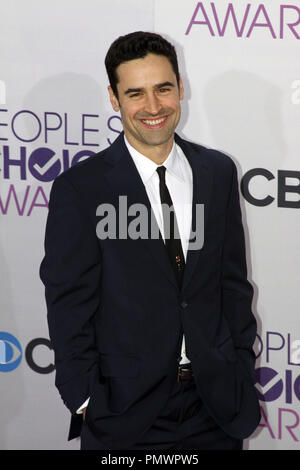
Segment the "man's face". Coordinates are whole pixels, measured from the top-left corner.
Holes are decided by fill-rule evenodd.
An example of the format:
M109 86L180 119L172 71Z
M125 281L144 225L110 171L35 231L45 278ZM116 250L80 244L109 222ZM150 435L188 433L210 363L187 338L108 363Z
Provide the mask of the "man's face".
M111 103L115 111L120 111L125 135L132 146L142 153L149 151L149 147L162 145L166 148L173 144L174 132L180 118L180 102L183 98L183 87L181 79L178 87L176 76L168 59L164 56L152 54L148 54L145 58L137 59L120 64L117 69L119 80L117 85L118 99L114 94L110 86L109 90Z

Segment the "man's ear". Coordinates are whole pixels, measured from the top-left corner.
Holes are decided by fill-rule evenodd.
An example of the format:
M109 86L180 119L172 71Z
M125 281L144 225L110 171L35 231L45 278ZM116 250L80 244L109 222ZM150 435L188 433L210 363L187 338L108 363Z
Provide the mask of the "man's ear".
M184 96L184 89L182 79L180 74L179 79L179 99L182 100L183 100Z
M119 103L119 102L112 89L111 86L108 86L109 96L110 94L110 100L112 107L114 111L119 111L120 108Z

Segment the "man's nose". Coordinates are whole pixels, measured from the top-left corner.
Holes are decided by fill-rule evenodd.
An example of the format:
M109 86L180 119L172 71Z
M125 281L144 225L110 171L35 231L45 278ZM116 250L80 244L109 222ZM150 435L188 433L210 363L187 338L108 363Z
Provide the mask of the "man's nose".
M158 114L159 111L161 107L161 104L159 99L154 92L150 94L148 94L147 97L145 105L145 110L154 115Z

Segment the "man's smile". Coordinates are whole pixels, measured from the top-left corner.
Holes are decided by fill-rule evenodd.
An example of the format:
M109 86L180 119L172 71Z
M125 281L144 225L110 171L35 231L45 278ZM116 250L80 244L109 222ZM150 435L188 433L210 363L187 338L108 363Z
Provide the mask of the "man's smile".
M155 119L139 119L139 122L143 124L146 128L151 129L159 129L163 127L166 123L168 119L169 116L165 116Z

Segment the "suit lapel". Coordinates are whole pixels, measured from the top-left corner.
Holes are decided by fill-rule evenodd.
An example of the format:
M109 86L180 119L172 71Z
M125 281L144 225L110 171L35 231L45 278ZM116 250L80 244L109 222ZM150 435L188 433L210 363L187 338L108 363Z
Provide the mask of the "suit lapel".
M150 250L151 258L157 263L159 267L167 277L169 281L177 286L177 281L169 260L167 251L160 231L153 212L151 206L148 196L141 178L124 142L123 132L116 140L110 148L107 154L106 161L113 167L110 171L106 173L105 177L109 185L110 189L116 196L116 203L118 196L123 195L127 197L127 208L134 204L141 204L146 207L148 216L148 237L141 240L146 249ZM153 223L156 235L158 233L158 238L151 238L151 222Z
M122 132L109 149L106 155L105 160L112 166L111 170L107 172L105 176L111 192L116 195L115 200L118 204L118 196L123 195L127 197L127 207L137 203L143 204L147 208L149 233L148 238L142 240L146 249L150 250L153 259L167 277L171 283L178 287L176 279L170 263L165 245L157 224L146 190L134 163L125 144ZM207 218L212 184L212 171L206 162L204 156L204 150L199 152L199 147L195 148L194 145L182 139L175 133L175 141L180 146L189 162L192 169L193 177L192 229L194 234L196 231L196 204L204 204L204 225ZM193 273L198 259L200 250L189 249L187 255L182 290L186 287L191 279ZM150 235L150 226L151 218L155 228L155 233L159 233L159 238L153 239Z
M200 228L204 230L209 211L209 204L211 195L213 175L211 167L206 160L204 153L205 153L205 149L190 143L182 139L175 133L175 140L182 150L189 162L192 169L193 177L193 190L192 213L192 233L195 234L197 229L199 230L196 219L196 208L197 204L204 204L204 227ZM192 249L192 244L190 249L188 250L187 255L182 288L183 291L187 286L192 277L194 271L199 257L200 250Z

